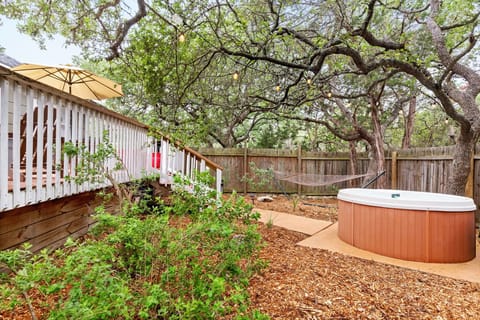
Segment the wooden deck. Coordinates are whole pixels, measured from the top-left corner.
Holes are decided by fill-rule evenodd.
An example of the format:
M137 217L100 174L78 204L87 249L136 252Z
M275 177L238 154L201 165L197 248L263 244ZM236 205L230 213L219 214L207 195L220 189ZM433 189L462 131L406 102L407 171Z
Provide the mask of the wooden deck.
M26 174L26 169L20 169L19 180L20 186L20 190L25 190L27 186L26 178L27 172ZM35 167L33 167L31 175L32 173L31 185L33 189L38 186L38 182L39 170ZM63 183L65 181L63 178L63 170L58 170L56 171L51 172L51 177L52 185L56 185L56 176L58 171L60 175L59 183ZM9 170L8 181L8 192L12 192L14 189L13 170ZM43 167L40 174L41 178L40 186L46 186L47 182L47 170Z
M199 153L159 133L152 137L151 128L144 124L110 110L92 101L79 98L24 77L4 66L0 67L0 249L15 247L26 241L33 243L35 248L54 247L68 237L84 233L89 228L91 211L96 205L88 199L101 187L109 185L86 182L80 185L65 178L69 175L75 175L78 162L76 158L62 157L63 147L67 142L77 146L83 145L90 154L96 153L106 137L123 162L124 170L115 170L115 161L104 163L118 183L126 183L153 174L160 174L163 185L171 183L171 174L177 172L194 180L197 172L210 171L216 179L216 189L221 193L222 168ZM77 202L77 208L71 208Z

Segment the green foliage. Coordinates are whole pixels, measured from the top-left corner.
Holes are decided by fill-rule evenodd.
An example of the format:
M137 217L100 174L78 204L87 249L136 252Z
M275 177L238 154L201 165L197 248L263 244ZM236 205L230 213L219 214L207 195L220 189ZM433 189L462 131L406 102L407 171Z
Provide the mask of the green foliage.
M117 257L119 265L129 274L136 275L146 276L150 274L155 256L158 252L158 248L155 246L157 239L162 237L168 227L168 216L148 216L143 219L139 219L138 216L122 216L116 217L119 221L115 223L117 226L116 230L107 237L106 241L117 248ZM104 226L111 227L111 223Z
M446 115L440 110L438 106L431 106L416 114L414 125L416 129L412 137L412 146L419 147L429 147L451 145L455 144L455 141L450 138L448 134L454 133L453 139L455 139L458 134L455 130L455 124L451 119L446 121ZM451 128L452 132L449 132Z
M297 194L295 194L291 196L292 205L293 207L293 211L296 211L297 208L300 200L301 200L301 197Z
M121 186L128 190L128 194L131 198L131 201L126 202L123 207L123 212L129 215L149 214L154 215L158 215L164 213L165 205L161 198L154 196L154 185L151 183L156 183L159 178L159 174L143 175L142 178L134 180Z
M149 182L158 179L158 175L145 176L141 179L131 181L127 184L120 184L116 179L114 173L120 170L126 170L114 146L110 141L109 132L105 129L101 140L95 147L95 151L89 150L86 144L81 144L77 145L71 142L66 142L63 147L63 154L71 160L74 159L76 164L75 171L72 176L67 176L65 180L73 181L77 184L81 185L85 183L94 184L98 184L104 187L108 182L113 186L120 203L120 208L123 212L136 213L148 212L152 214L158 214L163 212L163 204L160 200L155 198L149 187ZM106 201L111 200L113 195L103 190L97 194Z
M267 190L272 187L273 182L275 177L273 169L269 168L265 169L257 167L256 162L249 162L249 173L242 177L241 180L242 182L246 182L249 186L255 190L260 189L267 188Z
M73 253L65 255L64 264L61 268L61 278L58 285L62 288L68 288L68 296L58 300L49 317L55 319L75 318L80 319L97 319L130 318L133 314L128 305L133 299L133 293L128 284L128 278L111 266L117 261L115 248L102 241L79 243Z
M255 130L251 133L252 147L259 148L282 148L287 140L290 139L293 141L297 136L298 132L301 128L300 124L294 121L290 120L291 121L285 120L280 121L273 119L265 124L260 126Z
M325 127L317 124L314 125L310 124L305 124L306 135L301 143L302 150L311 151L339 152L348 150L348 143L336 136L329 130Z
M252 211L253 206L246 202L244 198L239 196L234 191L228 199L224 200L219 199L216 191L210 187L213 181L213 177L207 172L195 173L195 182L182 175L175 175L174 180L172 203L172 208L166 209L180 215L191 214L192 219L209 219L212 217L228 222L241 221L247 225L254 221L258 220L260 214ZM196 214L200 207L200 215Z
M215 193L203 190L211 179L205 174L199 174L202 184L192 188L201 199L186 208L179 205L182 200L193 201L196 197L182 191L173 193L172 200L175 215L161 214L136 214L111 215L102 207L97 208L95 217L97 221L93 234L85 242L68 240L64 248L50 254L46 251L39 254L31 254L28 247L0 252L0 265L8 267L12 274L0 277L0 308L13 310L16 306L31 303L27 298L30 290L37 290L42 294L50 312L46 317L50 319L148 319L157 318L180 319L213 319L237 315L239 319L264 319L268 318L257 311L247 312L248 302L247 285L251 276L264 266L264 262L258 259L257 254L262 242L254 224L249 223L259 216L251 213L251 206L235 195L226 201L217 198ZM179 183L189 183L179 178ZM178 186L177 191L187 186Z
M251 222L256 221L260 218L260 214L253 210L253 205L246 202L245 198L240 196L234 191L227 200L224 200L220 206L216 210L216 215L221 219L225 219L228 221L242 220L246 224L250 224Z
M116 150L110 140L109 133L106 129L103 133L101 142L96 145L95 152L91 152L86 144L81 144L77 145L71 142L66 142L63 146L63 154L69 158L77 157L77 159L74 176L66 176L66 180L71 180L80 185L86 182L93 184L103 184L110 180L114 171L125 169L121 160L118 156Z
M213 208L217 201L217 193L215 189L211 188L213 181L213 177L207 172L197 172L194 173L194 180L181 174L173 175L174 183L172 186L172 190L174 195L172 198L172 206L171 210L177 214L184 214L195 213L199 208L202 211L208 208Z

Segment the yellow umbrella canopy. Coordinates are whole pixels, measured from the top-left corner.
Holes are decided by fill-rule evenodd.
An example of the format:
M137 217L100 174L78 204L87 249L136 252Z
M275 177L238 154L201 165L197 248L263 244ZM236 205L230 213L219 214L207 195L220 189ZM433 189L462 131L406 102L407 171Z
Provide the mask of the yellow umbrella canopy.
M78 97L85 99L99 100L116 97L123 96L121 85L115 82L97 75L93 73L74 66L65 65L53 66L30 64L22 64L12 68L12 70L27 77Z

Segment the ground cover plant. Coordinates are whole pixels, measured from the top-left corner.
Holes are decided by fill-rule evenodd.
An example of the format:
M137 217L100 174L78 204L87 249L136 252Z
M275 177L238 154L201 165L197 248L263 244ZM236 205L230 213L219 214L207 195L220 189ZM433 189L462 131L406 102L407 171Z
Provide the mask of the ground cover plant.
M142 201L129 207L123 214L112 215L99 206L96 211L97 224L83 240L66 242L65 247L50 253L45 250L37 254L30 253L28 245L18 249L0 252L0 264L9 271L0 275L0 318L18 318L20 310L24 311L24 318L39 319L213 319L225 317L243 319L263 319L268 318L257 311L248 309L248 283L252 275L264 265L257 257L261 242L251 205L244 202L243 198L234 196L224 200L217 198L215 192L206 192L202 187L190 189L187 184L173 191L171 206L165 206L160 200L156 204L156 208L145 215ZM205 175L199 175L197 179L208 181Z

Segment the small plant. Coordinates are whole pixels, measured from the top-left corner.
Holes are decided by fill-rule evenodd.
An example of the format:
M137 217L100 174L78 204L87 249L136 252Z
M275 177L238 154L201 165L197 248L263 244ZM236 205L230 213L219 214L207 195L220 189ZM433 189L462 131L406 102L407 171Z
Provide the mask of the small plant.
M223 201L221 205L217 207L216 211L216 215L221 219L225 219L230 222L234 221L239 220L243 222L248 225L252 222L256 221L260 218L260 214L253 210L253 205L246 202L245 198L240 196L234 191L227 200Z
M298 206L300 199L301 199L299 195L297 194L295 194L291 196L292 203L293 209L294 213L295 212Z
M254 162L250 162L249 167L250 173L242 177L241 180L242 182L246 182L249 186L256 190L259 190L265 188L270 189L272 185L275 176L272 168L264 169L258 168Z
M31 245L26 243L21 246L23 247L13 250L0 251L0 266L3 270L0 274L0 309L10 309L22 304L22 301L28 306L32 319L37 319L33 308L29 294L30 290L35 287L38 274L34 274L35 269L31 268L34 257L30 251ZM41 253L44 255L45 251Z
M274 217L270 216L266 224L267 228L270 229L272 228L274 224L273 222L273 218Z
M103 133L101 142L96 145L95 152L90 152L86 144L81 144L77 145L71 142L66 142L63 147L63 154L70 158L76 157L75 175L64 177L68 180L73 181L77 184L81 185L87 182L93 184L97 184L104 185L107 181L112 185L121 203L125 201L131 202L132 194L128 188L118 182L114 177L113 172L126 169L122 162L109 138L109 133L106 129Z

